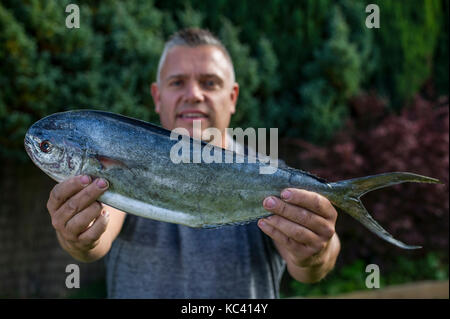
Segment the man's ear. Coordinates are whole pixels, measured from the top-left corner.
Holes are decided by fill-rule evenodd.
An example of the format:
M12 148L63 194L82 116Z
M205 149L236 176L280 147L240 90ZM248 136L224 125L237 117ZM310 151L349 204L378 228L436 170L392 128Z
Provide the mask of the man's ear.
M152 83L151 86L151 93L155 106L155 112L159 114L160 112L160 95L159 88L157 83Z
M232 103L231 108L231 114L234 114L235 112L237 102L239 93L239 87L238 83L234 83L232 89L230 93L230 98Z

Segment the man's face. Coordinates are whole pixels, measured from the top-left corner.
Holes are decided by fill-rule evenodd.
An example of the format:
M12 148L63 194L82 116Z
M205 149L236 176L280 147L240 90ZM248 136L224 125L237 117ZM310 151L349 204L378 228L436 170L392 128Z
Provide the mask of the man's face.
M188 130L193 137L193 120L201 120L201 130L211 127L218 127L224 137L225 130L229 125L231 116L235 111L235 107L239 90L237 83L232 83L232 76L231 65L222 51L214 46L205 45L197 47L176 46L168 51L164 64L161 69L160 84L153 83L151 89L156 111L160 116L162 126L170 130L180 127Z

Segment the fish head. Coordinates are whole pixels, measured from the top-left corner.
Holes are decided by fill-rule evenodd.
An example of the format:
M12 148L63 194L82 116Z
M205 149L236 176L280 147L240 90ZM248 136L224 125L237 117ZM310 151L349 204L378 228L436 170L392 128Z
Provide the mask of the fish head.
M40 120L33 124L28 130L24 139L24 146L26 151L33 163L53 179L60 182L66 179L80 174L83 164L83 154L85 154L85 150L83 138L76 136L75 124L67 120L60 116L61 113L56 113Z

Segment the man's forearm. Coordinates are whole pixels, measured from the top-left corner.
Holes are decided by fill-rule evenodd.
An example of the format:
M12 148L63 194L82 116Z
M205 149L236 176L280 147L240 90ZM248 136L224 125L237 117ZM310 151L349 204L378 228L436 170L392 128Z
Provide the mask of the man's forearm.
M314 283L319 281L325 277L334 267L338 256L340 251L340 241L336 233L332 238L329 245L322 258L323 262L316 266L310 267L301 267L288 263L287 266L288 271L291 276L298 281L304 283Z

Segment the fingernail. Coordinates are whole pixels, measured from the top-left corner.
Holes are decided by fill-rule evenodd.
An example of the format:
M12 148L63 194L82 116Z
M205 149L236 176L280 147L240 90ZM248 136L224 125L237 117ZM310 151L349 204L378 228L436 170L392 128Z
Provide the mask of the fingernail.
M96 185L100 188L106 188L107 184L107 183L104 179L100 178L99 178L96 183Z
M284 190L281 194L282 199L288 200L288 198L289 200L292 194L291 191L287 190Z
M84 175L80 177L81 184L84 186L86 186L91 182L91 178L89 176L85 175Z
M259 226L263 228L266 228L267 226L267 224L264 219L261 219L259 222Z
M109 211L104 211L106 210L102 211L102 215L106 218L110 217L109 216Z
M275 200L271 197L267 198L264 202L264 205L266 208L271 209L275 207L276 205L276 204Z

